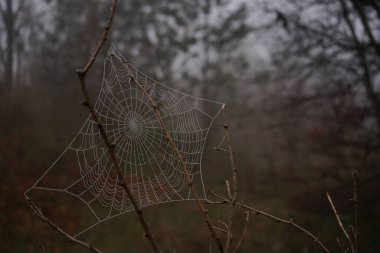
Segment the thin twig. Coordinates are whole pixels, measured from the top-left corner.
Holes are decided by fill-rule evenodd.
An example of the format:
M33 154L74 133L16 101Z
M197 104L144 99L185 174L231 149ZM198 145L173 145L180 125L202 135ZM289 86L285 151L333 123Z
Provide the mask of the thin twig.
M354 213L355 219L354 232L353 230L355 241L355 252L358 253L359 253L359 233L358 214L358 197L357 178L357 171L353 171L353 196L352 200L354 204Z
M222 205L227 203L227 201L214 201L206 200L205 204L206 203L207 204L218 205Z
M222 232L226 234L227 234L227 231L226 230L216 226L214 226L214 229Z
M235 248L234 253L238 252L238 250L240 247L246 235L248 229L250 214L251 213L247 211L246 214L245 220L245 224L244 229L242 235Z
M227 119L226 112L226 108L224 104L223 107L223 123L224 133L226 140L227 143L229 156L231 168L232 169L233 189L233 195L232 197L235 202L237 198L238 196L238 189L237 170L233 154L234 154L232 147L231 138L229 132L229 125Z
M220 220L217 222L221 224L225 227L228 228L228 225L222 221Z
M88 72L94 63L102 47L107 39L108 33L111 27L117 4L117 0L113 0L110 15L100 40L96 49L92 56L84 68L77 71L80 81L81 88L84 98L83 105L87 107L100 132L102 138L110 154L111 160L116 170L120 183L131 202L145 233L144 234L148 240L154 252L159 252L157 245L153 237L149 227L146 222L143 216L143 212L132 193L124 177L118 161L114 151L115 145L114 143L111 143L105 131L104 127L99 118L93 106L90 101L90 96L89 96L86 84L86 76Z
M353 225L349 224L351 225L348 225L349 230L348 230L352 235L354 239L353 244L354 244L355 252L353 253L356 253L357 241L356 231Z
M183 156L173 140L167 128L163 118L160 112L159 107L151 96L143 86L133 75L130 71L128 63L122 58L116 55L115 56L122 62L123 62L129 73L128 75L131 81L134 82L143 93L148 100L153 109L154 112L159 122L160 126L164 133L166 139L175 152L177 157L178 157L181 168L185 176L188 185L200 211L209 229L211 235L217 245L220 252L223 253L223 247L219 237L215 230L210 218L208 214L208 210L204 208L201 202L197 192L194 187L189 171L184 161Z
M229 196L231 200L229 207L228 214L228 223L227 236L225 244L225 253L229 252L229 249L233 239L233 220L235 203L238 197L238 190L237 171L234 159L231 140L229 133L229 125L227 121L226 110L226 108L224 104L223 107L223 113L222 111L223 117L223 124L224 134L227 144L228 148L228 152L232 174L232 194L230 194L230 189L228 184L226 184L227 189L229 193Z
M68 241L77 244L86 248L90 251L97 253L103 253L103 252L91 245L78 239L73 237L70 235L44 215L42 212L36 205L29 197L25 195L26 199L27 199L32 210L35 215L40 218L43 222L47 224L54 230L58 232L67 238Z
M96 116L95 112L92 106L89 101L89 96L85 84L85 77L90 68L94 62L101 48L105 42L107 37L108 32L112 23L113 18L116 8L117 0L113 0L110 17L109 18L106 27L104 28L104 32L100 41L99 42L95 52L88 63L84 69L77 72L80 77L81 82L82 90L86 99L83 103L85 105L89 108L92 108L91 114ZM69 241L85 247L91 251L98 253L102 253L103 252L87 243L73 237L66 232L61 228L54 223L42 213L42 212L28 196L24 194L25 198L27 199L32 210L35 215L40 218L43 222L47 224L53 229L61 234L66 237ZM42 247L39 248L43 251Z
M34 221L33 214L34 212L30 214L33 233L33 235L35 239L37 246L38 250L43 253L47 253L46 252L42 244L37 232Z
M353 244L352 240L350 236L347 232L342 222L338 213L332 200L328 191L327 190L326 195L328 200L334 214L337 220L338 224L342 231L348 241L351 248L351 250L353 253L355 252L355 248Z
M346 251L346 249L345 251L340 241L339 237L336 237L337 242L341 251L343 252L341 253L345 253Z
M228 154L230 152L228 150L220 147L215 147L217 146L213 147L210 147L210 149L218 151L224 152Z
M293 219L287 220L277 217L273 215L257 209L246 205L235 202L235 205L240 207L246 210L248 210L259 215L269 218L276 221L280 223L283 223L293 227L309 236L316 243L322 248L324 252L329 253L330 253L330 250L312 233L306 229L297 224L293 222ZM211 191L210 194L215 197L226 202L231 202L231 200L226 198Z

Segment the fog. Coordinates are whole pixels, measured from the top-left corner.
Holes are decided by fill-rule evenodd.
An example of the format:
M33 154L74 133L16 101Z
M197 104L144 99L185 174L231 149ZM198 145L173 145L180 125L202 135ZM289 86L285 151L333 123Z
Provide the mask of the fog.
M205 191L207 199L217 201L208 191L229 195L225 185L232 185L230 154L235 156L239 192L237 201L270 213L285 220L290 220L311 231L333 252L372 252L379 252L379 223L380 143L380 5L375 1L340 0L336 1L296 0L273 1L223 0L169 1L133 0L119 1L108 38L86 77L90 101L101 116L104 108L112 108L112 103L99 107L97 98L105 84L103 75L108 73L107 52L112 46L131 64L161 85L188 95L185 100L195 108L216 116L212 124L198 114L182 121L182 125L173 130L173 139L180 138L179 128L193 128L195 116L201 128L211 126L200 159L204 190L195 182L198 191ZM89 109L82 105L83 96L76 70L84 67L97 47L110 10L111 1L0 0L0 209L0 249L4 252L84 252L89 250L66 242L62 234L53 230L33 213L23 194L53 165L55 173L45 178L47 184L61 186L74 182L79 170L77 157L64 155L60 165L53 162L70 146L89 116ZM169 201L144 207L144 215L162 252L219 252L195 204L191 201ZM289 226L252 213L247 232L237 252L323 252L320 246L303 233ZM78 238L106 252L147 252L151 250L149 243L142 235L143 230L133 210L95 226ZM72 236L86 223L92 223L93 216L86 205L66 194L41 191L31 195L46 216ZM235 208L231 253L244 230L246 214L242 208ZM223 228L223 220L228 219L228 205L210 205L204 203L212 220ZM341 229L326 197L328 190L345 227L355 244L354 250ZM216 113L223 102L225 106L233 152L229 153L224 130L223 114ZM134 133L139 131L139 119L132 119L132 126ZM200 102L195 104L193 97L209 100L217 103ZM225 241L227 235L219 229L218 235ZM171 148L163 144L156 146L158 150ZM357 202L353 201L355 189L359 192ZM127 109L123 107L118 118L122 118ZM106 118L100 117L101 124L109 124ZM358 178L353 188L353 172ZM183 104L178 103L176 109L180 111Z

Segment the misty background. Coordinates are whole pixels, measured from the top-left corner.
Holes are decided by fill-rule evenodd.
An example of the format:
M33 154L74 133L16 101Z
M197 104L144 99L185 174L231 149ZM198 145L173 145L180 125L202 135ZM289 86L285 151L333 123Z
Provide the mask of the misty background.
M176 0L129 0L119 2L110 37L89 74L88 84L94 101L102 81L103 60L112 42L127 59L150 76L171 87L196 96L226 103L230 120L232 138L239 173L240 195L247 203L285 218L293 217L296 222L310 229L335 252L340 250L335 238L341 234L325 196L326 189L331 192L343 220L349 224L353 223L352 186L352 171L358 170L360 242L362 252L379 252L380 217L380 3L375 0L285 0L281 1L261 0ZM34 0L0 0L0 251L5 252L39 252L37 240L50 252L82 252L80 248L66 242L56 233L32 216L23 194L65 149L88 116L88 110L79 104L82 98L75 70L84 66L97 45L110 8L110 1L100 0ZM193 204L187 202L159 205L147 208L145 213L160 246L167 252L210 252L212 243ZM320 252L316 245L303 235L292 229L257 216L253 218L240 252ZM83 238L107 252L147 252L149 247L132 212L97 227ZM202 166L208 189L223 189L223 182L229 174L228 156L206 148ZM68 212L67 216L56 217L70 233L87 216L80 206L68 207L53 198L47 199L51 209L47 214L54 218L54 210ZM216 124L210 138L216 138L221 125ZM245 218L237 217L241 227ZM214 210L213 216L221 215L218 210Z

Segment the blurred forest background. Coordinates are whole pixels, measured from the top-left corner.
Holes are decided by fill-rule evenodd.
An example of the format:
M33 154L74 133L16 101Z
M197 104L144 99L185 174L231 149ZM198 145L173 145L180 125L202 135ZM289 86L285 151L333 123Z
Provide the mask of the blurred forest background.
M112 41L129 60L150 75L176 89L209 99L225 102L228 106L235 153L239 171L240 195L246 202L285 218L293 217L296 222L312 230L337 253L336 237L341 235L325 196L326 189L331 192L344 222L353 223L352 186L352 170L358 170L360 241L362 252L380 252L380 3L375 0L192 0L127 0L120 0L111 34ZM81 95L75 69L83 66L96 46L110 8L110 1L98 0L0 0L0 252L38 252L37 240L41 241L48 252L82 252L80 248L68 243L35 218L31 223L31 213L22 194L50 165L70 142L88 115L88 111L80 105ZM194 205L188 202L149 207L145 213L160 246L168 252L209 252L212 243ZM312 241L292 229L257 216L253 218L247 237L241 248L241 252L321 252ZM149 252L149 247L132 212L95 228L85 238L107 252ZM230 172L226 155L207 150L203 163L204 177L210 182L206 188L218 188ZM49 202L52 207L68 213L75 211L75 220L71 214L57 218L71 231L84 217L80 206L63 206L52 197ZM106 52L106 47L90 73L89 80L92 97L96 96L102 77L102 59Z

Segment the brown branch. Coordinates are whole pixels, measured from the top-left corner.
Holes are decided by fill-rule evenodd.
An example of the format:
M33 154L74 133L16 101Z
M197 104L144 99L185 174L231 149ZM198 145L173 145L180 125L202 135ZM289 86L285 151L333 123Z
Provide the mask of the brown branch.
M339 237L336 237L337 242L342 253L344 253L348 250L346 249L345 251L340 241Z
M355 222L353 234L354 234L355 242L355 252L358 253L359 251L359 233L358 214L358 198L357 179L357 171L353 171L353 196L352 200L354 205L354 210Z
M34 212L33 211L30 215L31 219L32 229L33 235L36 242L36 246L40 252L45 253L46 253L46 252L42 244L39 236L38 235L35 225L33 216Z
M232 147L231 140L229 133L229 125L227 121L226 110L225 105L223 105L223 123L224 133L226 140L228 148L228 152L232 174L232 194L230 194L230 189L228 184L226 184L226 185L231 201L229 204L228 217L228 221L227 236L225 244L225 252L228 252L232 242L233 238L233 220L235 203L237 199L238 195L238 190L237 171L234 159Z
M355 251L354 245L350 236L347 232L347 231L344 226L337 211L333 202L328 191L327 190L326 195L328 200L334 214L337 220L338 224L342 231L348 241L351 248L351 252L353 252L354 253Z
M229 151L226 149L219 147L210 147L210 149L218 151L224 152L228 154Z
M375 52L380 59L380 48L379 44L374 35L372 31L373 30L370 25L367 14L366 15L364 7L360 0L350 0L352 4L353 7L357 13L360 19L363 26L364 30L367 35L370 42L370 43L374 49Z
M29 197L25 195L25 197L28 201L31 208L34 214L42 220L42 222L46 223L48 225L54 230L58 232L67 238L68 241L79 245L86 248L90 251L97 253L103 253L103 252L91 245L78 239L73 237L70 235L44 215L42 212L36 205ZM42 248L40 246L40 248L42 252Z
M227 234L227 231L226 230L219 227L214 226L214 229L224 233Z
M245 220L245 224L244 229L242 235L235 248L234 253L236 253L240 247L246 235L248 229L250 214L249 216L250 212L247 211L246 214Z
M99 41L97 47L88 62L83 69L78 71L79 72L83 75L86 75L89 70L90 70L96 59L99 53L102 48L108 37L108 34L112 24L116 9L118 0L113 0L112 3L111 12L107 21L106 25L105 25L103 33L100 40Z
M287 220L280 218L266 212L257 209L246 205L241 203L235 202L235 205L244 209L263 216L271 219L276 221L277 222L289 225L302 232L312 238L314 242L318 244L324 252L329 253L330 253L330 250L312 233L306 229L297 224L293 222L293 219ZM220 200L227 202L231 202L231 200L222 196L219 195L214 192L210 192L211 195L219 199Z
M220 252L223 253L223 247L219 237L215 230L210 218L208 215L208 210L204 208L196 191L193 185L191 176L180 151L173 140L166 126L163 118L159 110L159 107L154 100L140 82L134 77L129 68L128 63L122 58L116 55L115 56L122 62L123 62L125 66L129 73L128 75L131 82L134 82L143 93L148 100L153 109L154 112L159 122L160 126L164 133L166 139L175 152L177 157L178 157L181 168L186 178L188 185L200 211L209 229L210 233L216 244Z
M87 107L100 132L102 138L110 154L111 160L116 170L120 183L131 202L133 207L144 230L144 235L148 240L154 252L158 252L158 248L156 243L153 237L149 227L146 222L143 216L143 212L129 188L127 183L125 179L114 151L115 145L114 143L111 143L99 118L96 111L91 103L86 84L86 77L87 73L95 62L96 58L105 42L107 39L108 34L111 27L117 4L117 0L113 0L111 10L111 12L106 25L103 33L97 47L95 51L86 65L83 69L77 71L80 81L81 88L84 98L83 105Z
M374 106L375 110L375 115L377 122L380 128L380 99L376 93L370 71L370 67L367 61L367 56L365 52L362 47L362 43L360 42L359 38L355 29L354 21L350 19L348 7L344 0L339 0L342 10L343 17L348 27L355 45L355 48L357 52L357 55L360 61L361 67L363 68L363 72L364 86L368 98Z

